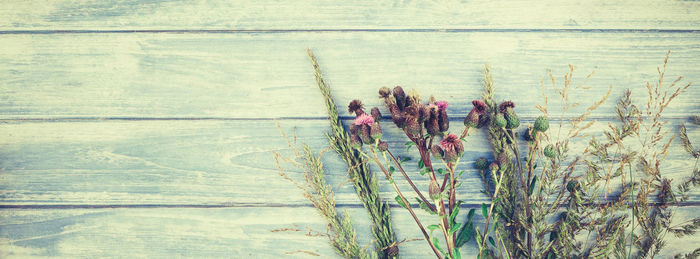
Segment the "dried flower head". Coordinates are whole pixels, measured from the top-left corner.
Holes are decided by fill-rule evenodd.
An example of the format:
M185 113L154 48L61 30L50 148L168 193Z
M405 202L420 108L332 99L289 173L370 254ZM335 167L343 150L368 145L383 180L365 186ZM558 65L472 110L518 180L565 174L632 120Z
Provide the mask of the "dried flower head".
M357 134L352 134L350 140L350 146L356 149L357 149L361 148L362 144L362 141L359 135Z
M442 149L439 145L433 145L431 148L431 152L434 157L434 158L438 159L442 159L444 153Z
M381 120L381 116L382 116L380 111L377 107L373 107L370 113L374 119L374 121L378 121L377 122Z
M496 161L500 166L505 167L509 161L508 155L504 152L502 152L497 156Z
M439 200L441 197L441 191L439 185L435 180L431 180L430 184L429 185L429 197L433 200Z
M377 146L377 148L381 151L387 151L388 149L388 143L386 141L382 141L380 140Z
M364 125L372 125L374 122L374 118L371 116L364 113L363 113L359 115L355 118L354 125L359 125L357 126Z
M395 99L397 105L400 110L403 110L405 106L406 102L406 95L402 87L400 86L396 86L393 90L393 95Z
M449 104L447 101L436 101L435 104L438 108L440 111L445 110L448 108Z
M449 128L449 119L446 110L442 109L443 110L439 110L438 117L439 132L446 132Z
M485 115L486 107L485 103L479 100L473 100L472 103L474 107L472 109L468 114L464 121L464 125L468 127L479 128L484 125L487 118Z
M370 134L373 139L381 139L382 135L382 130L379 123L377 122L376 122L372 124L370 130Z
M348 110L351 114L354 113L359 116L359 115L364 113L363 109L363 105L361 101L356 99L350 102L348 106Z
M391 94L391 90L387 87L381 87L379 90L379 94L380 98L388 98Z
M440 142L440 146L444 153L443 158L448 161L453 162L455 161L463 154L464 150L463 144L462 144L460 139L454 134L449 134Z
M486 112L487 105L486 107L486 105L483 101L479 100L473 100L472 103L474 107L473 109L477 110L478 113L482 113Z
M488 160L486 158L480 157L482 158L478 158L475 163L475 167L480 170L485 170L488 168L489 164Z
M505 101L501 103L498 108L500 112L505 114L509 112L508 111L513 109L514 107L515 109L515 104L511 101Z

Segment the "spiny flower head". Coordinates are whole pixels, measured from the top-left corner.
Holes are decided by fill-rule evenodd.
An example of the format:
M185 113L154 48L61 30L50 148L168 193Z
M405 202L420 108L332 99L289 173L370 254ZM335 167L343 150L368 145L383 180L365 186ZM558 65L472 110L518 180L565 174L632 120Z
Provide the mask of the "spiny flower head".
M485 112L487 107L485 103L483 101L479 100L473 100L472 103L474 107L473 109L477 111L479 113L483 113Z
M446 110L448 108L449 104L447 101L437 101L436 103L435 101L435 104L438 108L440 111Z
M457 142L459 141L458 137L454 134L448 134L442 141L441 139L440 145L443 150L447 150L454 149L455 147L455 142Z
M348 106L348 110L350 113L354 113L359 116L359 115L364 113L363 109L363 105L361 101L356 99L350 102Z
M382 98L388 98L391 94L391 90L389 88L385 87L381 87L379 90L379 96Z
M374 118L371 116L364 113L363 113L356 117L354 124L359 126L362 125L366 125L371 126L374 122Z
M498 108L500 112L506 114L511 110L514 108L515 108L515 104L511 101L505 101L501 103Z
M547 118L543 116L539 116L536 120L534 124L534 129L537 131L541 132L545 132L549 127L549 123Z

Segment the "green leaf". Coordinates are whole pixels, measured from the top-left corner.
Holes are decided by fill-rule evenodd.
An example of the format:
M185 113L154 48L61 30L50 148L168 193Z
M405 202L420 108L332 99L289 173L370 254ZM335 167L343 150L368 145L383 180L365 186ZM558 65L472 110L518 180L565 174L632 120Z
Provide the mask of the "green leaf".
M443 175L445 174L445 171L441 168L440 168L437 170L438 174Z
M412 146L417 144L413 143L415 142L409 141L405 143L406 148L407 152L411 147Z
M393 175L394 171L395 173L395 168L393 166L389 166L389 169L390 175Z
M490 243L491 243L492 246L496 247L496 245L494 240L490 235L488 238Z
M536 184L537 178L537 176L535 175L532 180L530 184L528 192L528 196L531 196L534 190Z
M420 207L421 208L428 212L428 213L432 215L436 215L437 213L435 211L431 210L429 206L422 200L417 197L415 197Z
M436 248L443 254L445 253L443 249L439 246L439 241L437 237L433 237L433 243Z
M423 160L419 160L418 164L418 168L420 169L424 168L424 164Z
M428 174L429 169L427 168L422 168L424 169L420 170L420 173L423 177L427 172Z
M484 218L488 218L488 209L486 204L484 203L483 202L481 207L482 209L482 214Z
M411 159L410 157L401 157L400 160L402 163L408 161L412 160Z
M448 233L450 234L454 234L453 233L460 229L461 223L456 223L449 229Z
M469 213L468 211L467 219L460 230L457 235L456 243L456 247L460 247L467 243L469 241L470 241L474 234L474 225L473 227L472 219L475 213L475 209L470 209Z
M458 248L453 248L453 251L454 259L461 259L461 255Z
M455 207L455 208L451 214L449 220L450 218L450 223L452 224L456 223L455 219L459 212L459 207Z
M432 225L427 226L427 227L431 232L439 228L439 225L434 224Z
M404 208L407 208L407 205L405 204L404 203L400 196L398 194L395 198L395 199L398 203L398 204Z

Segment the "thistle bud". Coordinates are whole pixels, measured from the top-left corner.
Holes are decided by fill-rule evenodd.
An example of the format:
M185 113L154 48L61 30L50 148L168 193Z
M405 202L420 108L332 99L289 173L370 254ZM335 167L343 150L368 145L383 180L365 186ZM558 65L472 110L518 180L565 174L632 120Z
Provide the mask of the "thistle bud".
M492 174L494 174L499 171L500 167L499 166L496 162L492 162L491 164L490 162L489 169Z
M531 127L526 127L528 128L524 131L523 138L524 140L529 141L534 141L536 136L536 131Z
M361 129L361 126L360 125L356 125L353 123L354 124L350 124L349 129L351 134L358 134L360 129Z
M507 122L503 114L502 113L498 113L495 117L493 121L495 126L502 128L506 127L507 123Z
M440 130L439 123L437 118L430 118L429 120L424 123L427 133L434 136L435 135L439 134Z
M518 116L511 110L511 112L505 114L505 118L507 123L506 126L507 129L513 129L517 128L520 124L520 120Z
M441 199L441 192L440 188L438 184L435 180L431 180L430 184L429 185L429 197L433 200L437 200Z
M509 161L510 160L505 152L501 152L496 158L496 162L501 166L505 167Z
M554 145L550 144L545 147L543 152L546 157L551 158L555 158L557 154L556 155L556 151Z
M505 101L501 103L498 108L501 113L506 114L513 110L515 108L515 104L511 101Z
M475 128L478 126L479 122L479 114L473 110L471 111L470 111L464 121L464 124L466 127Z
M377 122L376 122L371 126L370 130L370 134L371 138L376 139L381 139L382 135L382 131L379 123Z
M385 87L381 87L379 90L379 94L380 98L388 98L391 94L391 90L389 88Z
M371 115L374 119L374 121L380 121L382 116L380 111L377 107L373 107L371 110Z
M419 110L418 121L419 123L423 123L429 119L430 117L430 109L427 107L429 106L423 105L421 104L419 107L418 112Z
M446 132L449 128L449 119L446 110L440 110L438 115L438 119L439 131L442 132Z
M350 140L350 146L353 148L357 149L361 148L362 144L362 141L359 135L357 134L352 134Z
M364 144L372 144L374 141L372 137L371 136L371 126L366 124L361 126L361 138Z
M401 113L397 105L396 104L392 104L390 107L390 111L392 116L392 121L400 128L404 128L405 126L405 118Z
M480 170L484 170L488 169L489 164L487 159L482 157L480 158L478 158L475 163L475 167Z
M405 106L407 107L409 106L416 105L420 104L420 96L418 92L414 89L413 89L409 91L406 98L406 102Z
M448 134L440 143L440 147L441 147L444 153L443 158L449 162L453 162L457 161L464 151L463 145L456 135L452 134Z
M569 193L574 193L580 189L580 185L578 181L576 180L571 180L567 183L566 187L567 191L571 192Z
M348 110L351 114L354 113L358 116L362 114L364 114L363 107L363 105L361 101L356 99L351 101L348 106Z
M380 140L377 146L377 148L381 151L387 151L388 149L388 143L384 141L382 141Z
M393 95L395 99L397 105L400 110L402 110L405 108L406 100L406 96L404 91L401 86L396 86L393 90Z
M434 158L438 159L442 159L444 154L443 150L442 149L439 145L433 145L431 148L431 152Z
M418 136L420 135L422 130L422 126L418 123L416 118L407 118L406 121L406 127L405 131L409 134L413 136Z
M537 131L541 132L545 132L549 127L549 122L547 118L543 116L539 116L536 120L534 124L534 129Z
M468 127L479 128L483 126L484 122L487 118L483 115L486 111L486 106L484 102L479 100L473 100L472 102L473 108L468 114L464 121L464 125Z

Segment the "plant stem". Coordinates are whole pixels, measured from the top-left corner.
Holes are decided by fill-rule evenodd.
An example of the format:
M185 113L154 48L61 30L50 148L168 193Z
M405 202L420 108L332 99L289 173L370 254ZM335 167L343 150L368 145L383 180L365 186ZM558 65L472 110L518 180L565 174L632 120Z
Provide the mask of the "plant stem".
M372 150L373 157L372 158L373 160L382 171L389 180L393 187L395 191L399 196L407 209L419 227L424 236L426 240L429 244L438 259L442 259L442 257L437 249L430 239L430 237L423 226L420 222L407 200L402 193L394 181L391 175L388 171L382 164L379 160L374 150Z
M401 164L393 154L388 150L386 152L397 166L399 170L402 174L409 184L420 198L422 201L426 203L431 210L437 213L436 207L427 199L424 196L418 189L406 173Z

